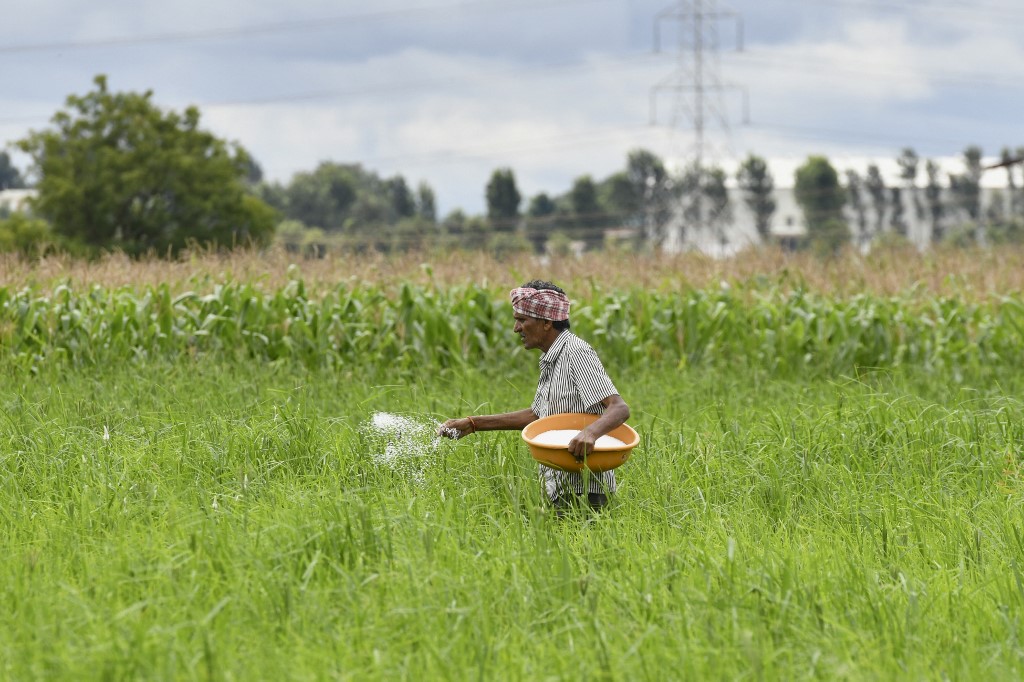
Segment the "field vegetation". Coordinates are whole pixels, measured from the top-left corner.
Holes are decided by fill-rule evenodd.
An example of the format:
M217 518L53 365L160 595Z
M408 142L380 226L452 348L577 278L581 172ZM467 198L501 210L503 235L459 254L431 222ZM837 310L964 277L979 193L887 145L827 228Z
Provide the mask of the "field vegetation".
M1019 630L1024 608L1024 388L1020 252L929 254L892 253L824 262L768 253L721 261L700 258L648 259L624 255L547 263L466 255L293 261L281 254L196 254L174 261L0 260L0 544L6 558L0 569L0 672L6 679L1018 679L1024 666ZM372 428L376 414L398 415L429 430L446 417L522 408L533 395L537 356L517 348L505 299L509 288L539 275L565 285L574 300L573 328L595 345L629 405L642 443L619 472L620 490L607 513L555 519L542 502L534 465L517 433L485 433L454 442Z
M61 284L111 288L167 285L173 294L235 280L271 290L284 286L298 269L310 294L316 296L339 285L366 284L392 286L402 283L443 286L473 284L500 289L511 287L539 272L573 292L588 291L593 285L612 292L635 288L650 290L704 288L726 282L768 281L830 295L849 296L860 293L903 294L908 292L975 297L1024 291L1024 249L1016 247L993 249L933 249L922 254L912 248L875 249L868 257L849 252L840 258L822 259L806 252L788 252L772 249L751 249L724 260L694 252L671 256L612 252L586 252L579 257L547 258L515 253L499 260L481 251L449 251L393 255L336 253L323 258L301 258L282 249L224 252L199 250L173 258L138 259L115 253L88 260L58 253L28 259L12 253L0 253L0 282L13 290L28 286L52 287Z

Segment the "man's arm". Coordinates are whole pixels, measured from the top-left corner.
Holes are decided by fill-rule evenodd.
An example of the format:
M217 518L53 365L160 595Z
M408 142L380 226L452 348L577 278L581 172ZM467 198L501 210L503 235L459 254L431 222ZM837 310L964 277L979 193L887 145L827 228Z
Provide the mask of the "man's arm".
M453 438L460 438L477 431L504 430L521 430L538 418L531 408L514 412L490 415L483 415L449 419L443 423L439 429L438 435Z
M627 403L618 394L614 394L601 401L605 409L604 413L590 425L586 427L568 443L569 452L577 459L581 460L593 451L596 440L624 423L630 417L630 410Z

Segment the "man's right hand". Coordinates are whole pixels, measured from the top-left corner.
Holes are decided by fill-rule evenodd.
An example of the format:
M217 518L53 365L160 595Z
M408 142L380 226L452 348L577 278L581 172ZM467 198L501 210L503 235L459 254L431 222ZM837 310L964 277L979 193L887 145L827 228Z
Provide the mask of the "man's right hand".
M459 439L474 432L473 425L470 419L466 418L447 419L439 428L438 432L438 436L454 439Z

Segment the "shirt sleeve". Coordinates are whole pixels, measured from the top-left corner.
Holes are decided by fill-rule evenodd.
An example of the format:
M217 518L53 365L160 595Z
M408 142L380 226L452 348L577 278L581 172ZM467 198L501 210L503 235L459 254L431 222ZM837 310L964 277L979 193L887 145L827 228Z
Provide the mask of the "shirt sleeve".
M571 376L577 392L583 404L590 410L610 396L618 394L618 391L607 374L599 357L590 345L584 342L573 348L567 350Z

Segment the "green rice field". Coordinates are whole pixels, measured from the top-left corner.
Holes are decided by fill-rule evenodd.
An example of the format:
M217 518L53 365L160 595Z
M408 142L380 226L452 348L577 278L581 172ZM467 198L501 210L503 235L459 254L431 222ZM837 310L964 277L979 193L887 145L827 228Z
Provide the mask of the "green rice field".
M914 287L843 292L775 276L620 286L573 280L573 329L595 346L629 406L641 444L618 472L619 492L606 512L556 518L542 501L535 464L517 432L480 433L457 442L433 439L432 430L447 417L522 409L534 395L537 355L517 348L505 297L508 289L533 276L512 272L485 282L348 279L314 285L296 267L279 281L203 276L173 284L30 278L0 287L0 629L0 678L15 680L737 680L940 680L1019 679L1024 673L1024 398L1024 300L1019 291Z

